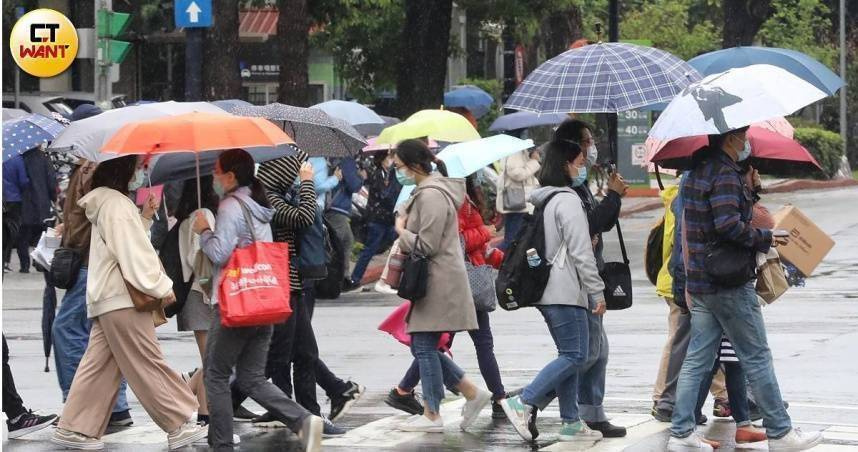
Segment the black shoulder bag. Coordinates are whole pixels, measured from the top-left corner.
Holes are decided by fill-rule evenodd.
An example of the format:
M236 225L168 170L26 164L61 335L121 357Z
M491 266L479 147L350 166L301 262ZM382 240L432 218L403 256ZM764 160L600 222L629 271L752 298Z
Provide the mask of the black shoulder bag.
M429 273L429 264L430 258L421 250L419 234L415 239L414 249L408 255L403 263L402 274L399 284L397 295L402 298L410 301L415 304L426 296ZM455 204L445 192L434 187L427 187L439 190L450 202L455 212ZM448 217L444 224L445 229L450 216L448 211Z
M604 292L606 303L607 310L619 310L626 309L632 306L632 282L629 261L619 221L615 225L618 235L618 237L623 259L623 262L606 262L600 274L605 286Z

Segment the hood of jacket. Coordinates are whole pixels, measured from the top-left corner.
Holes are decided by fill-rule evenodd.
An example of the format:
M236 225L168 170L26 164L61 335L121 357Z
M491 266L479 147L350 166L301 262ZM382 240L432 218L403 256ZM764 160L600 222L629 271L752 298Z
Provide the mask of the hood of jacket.
M570 187L561 187L548 186L536 188L532 191L529 198L529 202L533 204L536 207L543 207L548 197L555 193L562 192L575 193L574 189Z
M247 187L239 187L227 196L233 196L241 200L246 205L254 219L262 223L269 224L273 218L275 211L274 209L262 206L251 198L251 190Z
M444 177L436 173L434 173L421 184L416 187L411 199L414 200L416 194L431 187L437 188L447 194L453 201L457 211L462 206L465 199L466 191L465 180L462 178L452 178Z
M126 196L120 192L106 187L100 187L92 190L77 201L78 206L84 209L86 217L93 225L97 225L97 221L101 210L109 201L116 200L122 200L133 205L133 202Z

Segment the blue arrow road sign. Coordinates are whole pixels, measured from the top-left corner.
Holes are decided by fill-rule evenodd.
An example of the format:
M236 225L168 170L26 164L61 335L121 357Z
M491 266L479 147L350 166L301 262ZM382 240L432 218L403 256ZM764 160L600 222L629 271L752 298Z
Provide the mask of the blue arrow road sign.
M212 0L176 0L174 10L175 24L177 28L206 27L212 26Z

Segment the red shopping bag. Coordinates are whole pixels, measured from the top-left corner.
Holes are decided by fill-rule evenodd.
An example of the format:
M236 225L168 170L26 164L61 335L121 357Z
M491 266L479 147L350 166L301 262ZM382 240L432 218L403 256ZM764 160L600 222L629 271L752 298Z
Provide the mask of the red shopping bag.
M389 333L395 339L399 342L409 347L411 346L411 337L407 330L407 325L406 318L411 306L411 302L406 300L401 304L379 325L378 330ZM443 351L449 353L448 345L451 339L450 333L442 333L438 345L438 349Z
M235 250L223 270L219 291L219 302L222 326L231 327L257 326L281 323L287 320L292 312L290 304L290 278L288 246L286 243L254 242L247 247Z

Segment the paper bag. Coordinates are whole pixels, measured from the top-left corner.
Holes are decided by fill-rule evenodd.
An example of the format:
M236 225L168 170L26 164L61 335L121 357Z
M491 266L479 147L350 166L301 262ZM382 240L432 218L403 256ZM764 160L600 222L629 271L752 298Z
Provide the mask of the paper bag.
M768 304L772 303L786 292L789 287L778 253L775 249L771 249L766 257L766 261L759 267L758 272L756 287L757 294Z

